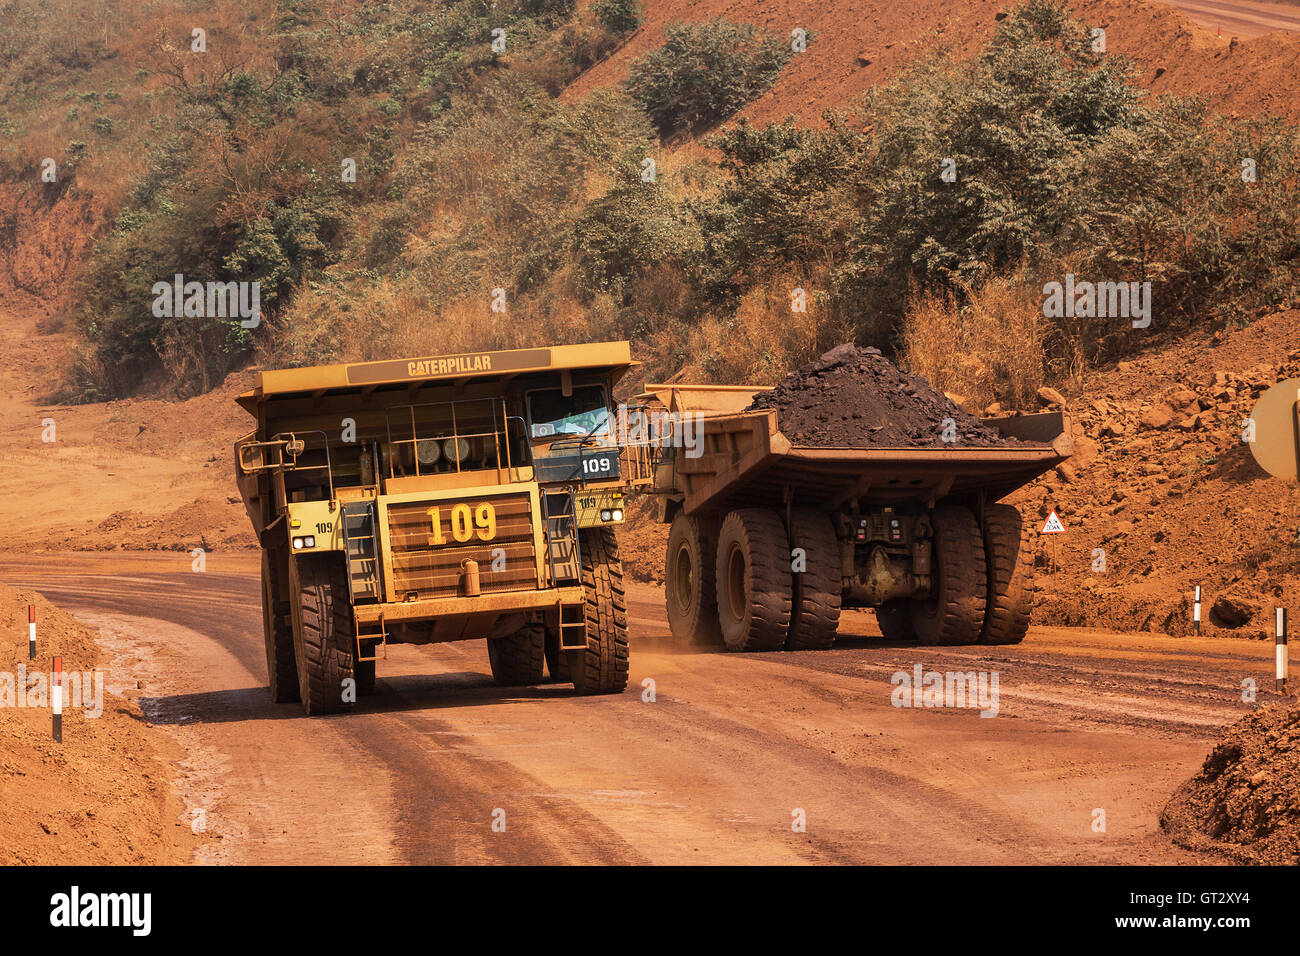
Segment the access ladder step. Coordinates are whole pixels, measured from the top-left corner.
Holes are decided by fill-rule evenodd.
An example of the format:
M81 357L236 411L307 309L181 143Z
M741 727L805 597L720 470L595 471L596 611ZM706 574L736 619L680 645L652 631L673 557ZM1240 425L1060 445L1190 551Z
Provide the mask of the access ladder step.
M378 601L380 596L379 567L375 529L374 501L346 502L342 506L342 528L349 578L349 586L353 603Z
M379 659L379 648L383 649L383 658L387 658L387 632L382 618L374 622L357 622L355 660L364 662L375 661ZM365 656L365 645L367 641L374 642L371 646L374 652L371 656Z
M577 535L576 506L572 491L546 493L543 497L543 509L547 541L548 566L551 570L554 583L559 584L573 583L581 580L581 558Z
M560 643L561 650L582 650L587 648L587 628L585 604L561 604L559 621Z

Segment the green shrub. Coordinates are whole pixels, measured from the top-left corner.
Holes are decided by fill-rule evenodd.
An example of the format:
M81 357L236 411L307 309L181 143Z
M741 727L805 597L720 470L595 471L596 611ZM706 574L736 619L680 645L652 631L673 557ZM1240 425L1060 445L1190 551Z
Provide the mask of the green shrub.
M642 5L639 0L595 0L590 9L603 26L616 33L629 33L636 30L641 24L643 17Z
M726 119L770 87L792 54L780 38L753 26L715 18L699 24L675 23L666 27L664 45L634 60L626 86L630 95L642 105L663 136L698 131Z
M633 166L614 187L588 205L573 227L574 255L583 290L590 295L606 292L620 305L630 305L633 284L640 278L650 275L664 262L690 260L700 245L700 235L662 185L642 181L637 168Z

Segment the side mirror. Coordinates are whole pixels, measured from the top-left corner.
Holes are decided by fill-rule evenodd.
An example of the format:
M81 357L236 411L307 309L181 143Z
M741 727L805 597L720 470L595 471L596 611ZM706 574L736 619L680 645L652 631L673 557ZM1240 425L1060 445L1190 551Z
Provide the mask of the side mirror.
M305 450L305 441L298 439L292 439L286 443L285 450L288 455L295 458L302 454Z

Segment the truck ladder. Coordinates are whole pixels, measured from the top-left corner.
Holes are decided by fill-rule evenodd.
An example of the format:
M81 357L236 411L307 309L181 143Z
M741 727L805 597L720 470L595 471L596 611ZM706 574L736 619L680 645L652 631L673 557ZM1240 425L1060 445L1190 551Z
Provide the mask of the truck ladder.
M576 515L576 503L572 489L556 491L546 491L540 495L545 526L547 555L552 584L556 586L581 582L582 566Z
M349 596L353 604L377 602L380 598L379 564L376 531L375 500L344 502L341 506L341 529L348 570Z

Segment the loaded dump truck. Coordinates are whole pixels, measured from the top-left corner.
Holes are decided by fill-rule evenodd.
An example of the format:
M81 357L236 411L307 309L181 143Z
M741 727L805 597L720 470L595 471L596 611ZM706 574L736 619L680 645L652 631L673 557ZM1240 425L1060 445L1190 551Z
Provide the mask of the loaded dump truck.
M945 645L1019 643L1027 631L1031 598L1032 554L1021 514L999 500L1070 456L1069 425L1063 413L1055 412L973 421L976 442L892 445L888 440L865 447L843 447L811 428L817 443L804 443L781 432L779 408L749 408L767 389L671 384L647 386L640 400L678 416L698 415L695 456L670 447L658 456L648 491L657 497L659 521L670 524L665 573L666 608L673 637L695 643L721 643L734 652L829 648L834 642L842 608L874 608L885 637ZM845 404L822 418L853 421L854 409ZM940 431L954 420L941 417L934 424Z
M299 701L310 715L343 711L375 688L376 664L391 644L486 639L494 680L507 686L542 682L544 671L588 694L620 692L628 679L628 646L622 573L615 530L624 520L619 454L611 431L611 391L632 363L627 341L437 356L260 372L256 387L237 399L258 423L234 448L237 484L261 546L264 630L270 691L275 702Z

